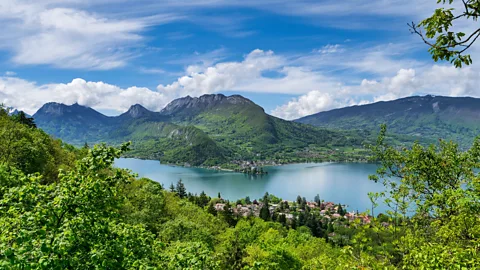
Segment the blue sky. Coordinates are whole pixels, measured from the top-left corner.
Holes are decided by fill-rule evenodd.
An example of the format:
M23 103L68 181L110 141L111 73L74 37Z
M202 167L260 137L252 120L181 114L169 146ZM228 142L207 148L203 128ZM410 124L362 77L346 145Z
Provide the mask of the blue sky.
M54 101L70 104L77 102L109 114L119 114L136 102L157 111L174 99L185 95L198 96L211 93L242 94L264 107L267 112L286 119L292 119L329 109L398 98L415 94L432 94L458 96L479 96L479 70L476 65L462 70L456 70L447 63L435 63L431 60L423 43L416 37L411 35L406 24L429 16L437 6L434 0L381 0L363 1L357 0L337 1L331 0L303 1L269 0L260 1L214 0L139 1L117 0L39 0L35 1L3 0L0 4L0 21L3 27L0 48L0 102L33 113L45 102ZM478 44L472 48L472 56L478 54ZM459 25L468 29L469 24Z

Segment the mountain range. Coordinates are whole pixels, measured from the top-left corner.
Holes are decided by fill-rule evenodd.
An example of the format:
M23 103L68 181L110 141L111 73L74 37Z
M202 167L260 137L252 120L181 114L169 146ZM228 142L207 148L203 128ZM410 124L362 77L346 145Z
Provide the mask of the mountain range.
M267 114L262 108L250 100L238 95L228 96L219 94L215 95L205 95L197 98L187 96L173 101L159 112L152 112L140 105L133 105L127 112L115 117L108 117L90 108L78 104L68 105L56 103L47 103L33 116L38 126L54 136L74 145L90 144L104 142L111 144L118 144L125 141L132 141L133 147L132 156L141 158L158 159L167 163L188 163L194 165L210 165L221 164L235 160L268 159L278 160L308 155L312 158L327 158L326 153L333 148L337 149L344 146L351 146L361 147L367 132L338 132L280 119Z
M264 109L248 99L238 95L227 96L220 94L197 97L185 97L174 100L159 112L152 112L138 104L131 106L127 112L115 117L106 116L90 108L78 104L68 105L56 103L47 103L33 115L38 126L54 136L74 145L92 144L104 142L110 144L119 144L126 141L132 141L133 145L132 157L151 159L158 159L166 163L201 165L209 166L247 160L274 160L282 162L289 162L360 159L366 154L363 145L374 140L380 125L385 123L392 135L389 139L391 143L406 144L418 140L424 143L436 142L439 138L455 140L467 148L480 131L480 99L432 96L416 96L385 102L379 102L366 105L347 107L319 113L293 121L286 121L267 114Z
M376 130L380 124L386 124L389 132L406 135L416 136L421 138L454 140L465 148L470 146L474 138L480 134L480 99L468 97L449 97L429 95L425 96L414 96L391 101L381 102L358 106L347 107L319 113L294 120L299 123L308 124L324 128L351 130L355 129L368 130Z

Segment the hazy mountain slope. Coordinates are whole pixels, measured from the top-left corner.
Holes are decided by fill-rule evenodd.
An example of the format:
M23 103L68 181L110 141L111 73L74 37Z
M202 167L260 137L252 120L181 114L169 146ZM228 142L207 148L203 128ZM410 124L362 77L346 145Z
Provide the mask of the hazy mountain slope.
M88 141L89 142L100 142L100 139L106 137L111 129L111 125L113 118L108 117L90 108L76 104L69 106L63 104L51 102L53 103L48 103L41 107L33 116L38 126L48 133L67 142L78 145Z
M390 132L401 134L412 135L435 139L441 138L446 139L452 139L459 142L463 145L469 145L475 136L480 135L480 99L465 97L419 96L415 96L386 102L379 102L367 105L348 107L319 113L296 120L297 122L314 125L319 127L341 129L365 129L370 130L378 129L379 124L386 123Z

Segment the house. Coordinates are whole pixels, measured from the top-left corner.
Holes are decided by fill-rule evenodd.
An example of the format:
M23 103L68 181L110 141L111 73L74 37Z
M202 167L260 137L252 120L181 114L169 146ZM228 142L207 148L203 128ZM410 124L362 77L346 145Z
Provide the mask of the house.
M215 206L215 210L218 211L223 211L225 206L225 204L221 203L217 203Z
M307 206L311 208L316 208L318 206L316 202L307 202Z
M335 205L333 202L327 202L322 205L325 207L321 207L327 210L331 210L334 209Z
M356 216L354 212L350 212L352 213L347 213L345 214L345 218L351 221L352 221L354 220Z
M361 220L364 224L368 224L371 223L371 218L370 216L366 216L360 215L356 217Z

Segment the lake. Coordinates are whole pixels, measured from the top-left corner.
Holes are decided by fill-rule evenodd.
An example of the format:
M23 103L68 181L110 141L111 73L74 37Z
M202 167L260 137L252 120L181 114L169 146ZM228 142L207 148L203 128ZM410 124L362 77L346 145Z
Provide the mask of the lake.
M171 183L175 183L181 178L189 192L198 193L205 191L209 196L216 197L219 191L223 198L233 201L248 196L253 200L260 198L267 192L287 200L295 200L298 194L312 202L315 195L319 194L322 200L345 204L350 211L364 211L372 207L367 192L377 192L385 190L383 185L369 180L368 175L375 173L377 165L373 164L353 163L317 163L295 164L265 168L269 175L251 176L240 173L217 171L198 168L186 168L160 164L159 161L132 159L118 159L115 163L116 167L129 169L140 176L149 178L163 184L167 190ZM381 206L374 211L383 211L385 207Z

